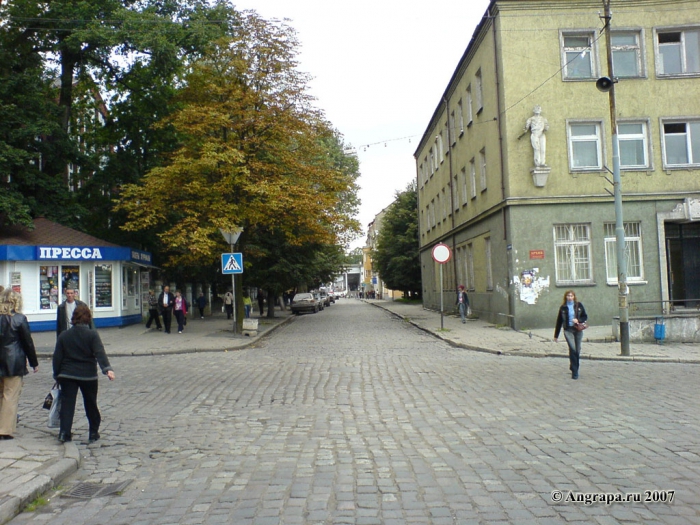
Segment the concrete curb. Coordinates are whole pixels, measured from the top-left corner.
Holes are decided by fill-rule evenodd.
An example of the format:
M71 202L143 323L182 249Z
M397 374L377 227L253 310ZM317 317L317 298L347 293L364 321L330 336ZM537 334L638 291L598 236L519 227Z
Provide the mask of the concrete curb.
M24 507L40 496L58 485L65 478L78 470L81 463L81 457L77 447L73 442L64 443L64 457L29 475L29 477L12 490L0 504L0 525L7 523L20 513Z
M426 333L445 342L453 347L496 355L541 358L548 358L552 357L561 358L569 358L568 353L547 353L519 352L497 350L489 348L476 346L455 341L426 327L422 327L412 320L385 307L380 304L366 302L366 304L370 304L385 311L394 316L408 323ZM641 356L597 356L582 353L580 359L604 361L645 362L666 363L700 364L700 360L694 359ZM588 340L587 342L608 342L602 341Z

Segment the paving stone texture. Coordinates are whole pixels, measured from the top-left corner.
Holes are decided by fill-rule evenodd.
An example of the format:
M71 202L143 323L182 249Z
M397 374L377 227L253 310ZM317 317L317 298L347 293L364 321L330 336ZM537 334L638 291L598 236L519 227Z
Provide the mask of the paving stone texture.
M75 428L82 462L78 470L47 495L49 503L14 517L11 524L93 525L239 524L244 525L371 524L628 524L700 524L700 365L678 363L589 360L582 365L580 380L572 381L566 359L543 359L484 353L454 346L371 304L346 299L317 314L298 316L255 344L239 351L112 357L118 380L100 382L99 404L103 415L102 440L87 446L87 422L78 407ZM31 400L42 399L50 376L49 365L41 364L42 381L26 381L22 399L23 425L42 428L46 414L29 406ZM61 497L60 493L79 482L112 483L133 480L120 495L83 500ZM586 503L565 501L575 495L643 493L656 490L657 500L674 490L673 502Z

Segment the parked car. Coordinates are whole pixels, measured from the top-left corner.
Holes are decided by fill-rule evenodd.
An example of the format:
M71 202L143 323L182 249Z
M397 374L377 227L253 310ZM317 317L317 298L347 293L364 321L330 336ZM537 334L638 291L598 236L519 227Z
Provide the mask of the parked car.
M297 293L292 300L291 309L294 314L298 314L305 312L317 313L321 308L318 299L311 293Z
M330 298L328 294L325 290L319 290L320 301L322 301L325 307L326 306L330 306L331 302Z
M334 291L330 290L329 292L328 290L328 295L332 303L335 303L336 299L336 295Z
M325 308L325 303L321 297L319 292L317 291L312 292L312 293L319 306L319 310L324 310Z

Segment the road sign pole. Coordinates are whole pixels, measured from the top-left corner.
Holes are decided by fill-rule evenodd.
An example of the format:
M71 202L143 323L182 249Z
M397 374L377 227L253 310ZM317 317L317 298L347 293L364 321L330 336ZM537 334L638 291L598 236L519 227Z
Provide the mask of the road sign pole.
M233 304L233 334L236 335L237 333L237 320L236 299L235 278L235 274L232 274L232 288L233 300L232 298ZM231 248L231 252L234 253L234 247L232 243Z
M439 284L440 288L440 308L441 330L444 330L444 318L443 314L444 310L444 294L443 271L443 265L449 261L452 255L451 249L446 244L440 243L433 247L432 254L433 260L440 265L439 275L440 274Z
M441 316L441 330L445 329L444 328L444 321L443 317L444 305L444 294L443 271L443 264L440 264L440 278L441 294L440 292L441 298L440 310Z

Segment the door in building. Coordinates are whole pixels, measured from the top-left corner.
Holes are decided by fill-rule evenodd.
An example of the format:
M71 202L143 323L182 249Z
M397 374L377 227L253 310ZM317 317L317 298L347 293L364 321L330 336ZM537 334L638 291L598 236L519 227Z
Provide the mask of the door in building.
M667 261L669 273L668 277L669 281L670 299L675 308L697 308L700 304L700 279L698 273L700 266L700 223L666 223L665 228L666 233Z

